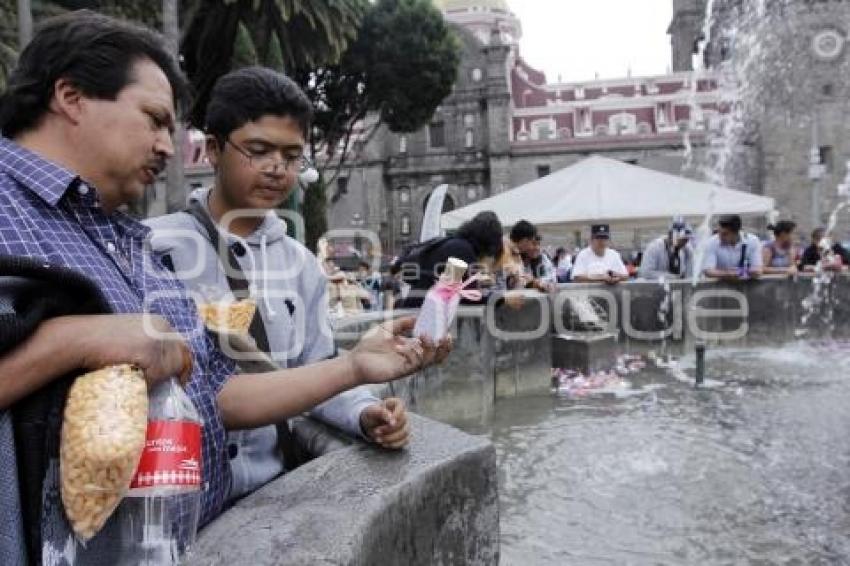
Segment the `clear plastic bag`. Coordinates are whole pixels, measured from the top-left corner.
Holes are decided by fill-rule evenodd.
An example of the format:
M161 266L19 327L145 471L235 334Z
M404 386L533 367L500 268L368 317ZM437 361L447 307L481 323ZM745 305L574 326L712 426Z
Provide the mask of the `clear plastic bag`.
M144 447L148 416L148 403L147 388L142 371L127 364L105 368L79 377L70 389L61 432L60 459L61 495L67 518L77 538L83 543L91 539L104 525L128 490Z
M242 334L247 333L257 309L256 301L252 298L237 300L229 293L224 293L218 289L206 287L200 289L204 300L197 304L199 314L207 328L218 333L231 333Z

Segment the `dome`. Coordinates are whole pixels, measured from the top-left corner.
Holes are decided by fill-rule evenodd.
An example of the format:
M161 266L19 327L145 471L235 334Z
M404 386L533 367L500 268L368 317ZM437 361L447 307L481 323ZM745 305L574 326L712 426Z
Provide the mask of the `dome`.
M476 8L483 8L489 10L494 10L510 12L510 8L506 0L435 0L435 5L443 11L457 11L470 10Z

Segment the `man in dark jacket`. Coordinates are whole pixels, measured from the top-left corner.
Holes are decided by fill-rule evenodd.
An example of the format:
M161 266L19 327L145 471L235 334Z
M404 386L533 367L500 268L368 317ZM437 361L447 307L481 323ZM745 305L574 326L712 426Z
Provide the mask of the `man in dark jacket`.
M422 304L425 294L437 281L450 257L461 259L470 266L467 277L475 271L475 265L483 261L493 261L502 254L502 226L496 215L490 211L483 211L462 225L454 236L445 238L435 238L416 247L405 257L401 258L398 264L402 270L402 279L412 287L398 308L419 308ZM475 283L469 288L476 288Z
M812 233L812 240L810 245L804 250L799 269L802 271L815 271L817 265L821 260L823 251L822 244L829 243L823 241L826 235L824 227L818 227ZM836 241L832 246L826 245L834 259L823 266L824 269L832 271L839 271L846 270L850 264L850 253Z

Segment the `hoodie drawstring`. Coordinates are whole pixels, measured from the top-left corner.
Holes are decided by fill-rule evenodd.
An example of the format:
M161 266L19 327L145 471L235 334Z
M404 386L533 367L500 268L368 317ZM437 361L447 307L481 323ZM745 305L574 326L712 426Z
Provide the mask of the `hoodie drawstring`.
M269 259L267 253L267 237L265 234L261 236L261 244L260 244L262 260L262 271L263 293L263 297L267 313L270 318L274 318L277 314L272 305L268 295L268 267Z

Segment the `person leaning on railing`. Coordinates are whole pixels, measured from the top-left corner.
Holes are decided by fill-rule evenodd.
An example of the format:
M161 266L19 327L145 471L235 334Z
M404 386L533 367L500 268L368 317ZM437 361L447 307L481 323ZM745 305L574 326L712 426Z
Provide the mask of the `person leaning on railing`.
M782 220L773 225L768 226L768 230L774 233L774 239L764 244L762 248L764 270L765 274L794 276L798 273L797 261L800 254L794 240L796 224L788 220Z

